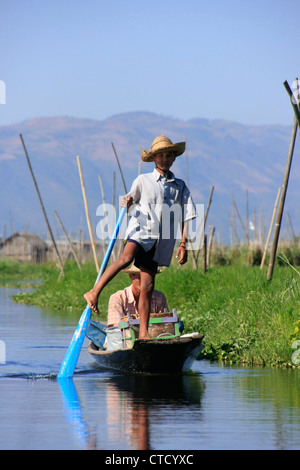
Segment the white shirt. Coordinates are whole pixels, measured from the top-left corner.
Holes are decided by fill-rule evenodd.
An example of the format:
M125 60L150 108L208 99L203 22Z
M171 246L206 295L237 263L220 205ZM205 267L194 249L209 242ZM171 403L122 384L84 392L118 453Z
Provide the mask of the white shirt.
M130 191L127 195L133 197L133 205L129 213L131 216L126 233L125 237L136 241L143 247L145 251L149 251L156 242L155 254L153 259L161 266L169 266L171 261L176 239L181 239L181 233L182 223L191 220L197 216L196 210L189 190L183 180L176 178L171 172L171 178L167 179L155 169L152 173L143 174L137 177L133 183Z

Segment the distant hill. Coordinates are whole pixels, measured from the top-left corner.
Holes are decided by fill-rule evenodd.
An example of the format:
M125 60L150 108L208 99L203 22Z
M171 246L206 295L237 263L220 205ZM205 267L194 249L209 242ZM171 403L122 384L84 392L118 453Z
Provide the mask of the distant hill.
M55 236L63 235L53 213L56 209L68 233L78 237L81 228L88 235L76 156L80 155L92 223L95 228L97 223L96 208L102 201L98 175L103 179L106 202L112 202L113 171L116 176L116 198L125 193L111 144L113 142L121 164L128 190L138 173L140 160L140 147L149 148L155 136L166 135L174 141L187 140L187 153L177 159L173 167L174 173L188 183L195 201L206 205L211 187L215 187L207 225L216 226L216 235L220 241L228 242L230 238L230 219L232 215L232 195L244 222L246 218L246 194L248 190L249 215L253 223L253 210L267 233L277 192L282 183L292 126L250 126L223 120L194 119L183 121L147 112L133 112L114 116L101 121L68 117L53 117L30 120L13 125L0 127L0 234L6 226L6 236L11 235L11 230L30 231L46 238L47 230L26 161L19 134L23 136L42 197ZM289 232L288 213L297 236L300 229L300 216L298 208L300 197L300 165L299 142L297 138L285 209L285 232ZM153 164L142 163L141 172L153 171ZM240 238L243 232L237 215L236 221Z

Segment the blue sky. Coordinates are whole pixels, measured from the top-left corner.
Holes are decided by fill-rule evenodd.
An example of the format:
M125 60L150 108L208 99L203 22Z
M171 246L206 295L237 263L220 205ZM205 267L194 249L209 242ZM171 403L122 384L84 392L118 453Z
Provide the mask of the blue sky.
M300 32L299 26L300 0L183 0L0 0L0 78L6 85L6 104L0 104L0 125L13 124L27 119L48 116L69 116L102 120L116 114L133 111L148 111L185 120L197 117L212 119L226 119L248 124L293 124L293 111L283 84L284 79L291 85L300 72Z

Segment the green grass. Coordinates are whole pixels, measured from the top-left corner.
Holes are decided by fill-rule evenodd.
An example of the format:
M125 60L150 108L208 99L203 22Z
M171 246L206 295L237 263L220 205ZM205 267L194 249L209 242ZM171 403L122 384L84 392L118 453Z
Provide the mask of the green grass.
M52 270L51 264L44 265L40 265L27 263L22 263L17 261L6 259L0 259L0 287L10 287L24 285L32 286L32 281L39 280L44 280L47 276L48 272Z
M181 271L173 269L169 270L167 282L161 284L173 308L177 306L178 312L186 327L186 332L197 331L205 334L205 346L204 356L208 358L216 358L234 362L241 361L249 364L274 365L290 365L292 352L291 345L291 339L298 339L293 337L294 332L300 317L300 291L299 276L295 276L291 269L284 267L277 268L270 284L266 280L266 270L261 271L258 267L232 266L213 267L204 275L199 271Z
M248 267L240 263L211 267L204 275L201 269L193 270L190 264L178 268L175 263L156 277L156 289L163 291L167 298L169 309L176 308L180 318L184 323L186 333L196 331L205 334L205 348L203 354L204 358L273 366L293 366L291 360L293 352L292 345L293 340L300 340L300 272L286 263L282 265L277 264L271 282L267 282L266 277L267 267L262 270L257 266ZM37 305L74 315L74 326L86 304L82 294L93 286L96 276L94 263L85 264L81 272L72 260L65 265L65 276L59 279L59 269L54 265L41 266L21 264L11 264L0 260L0 283L4 285L16 280L40 279L44 282L32 292L19 294L14 298L18 302ZM99 299L100 319L106 319L107 305L109 297L116 290L124 288L130 281L128 275L120 273L103 291Z

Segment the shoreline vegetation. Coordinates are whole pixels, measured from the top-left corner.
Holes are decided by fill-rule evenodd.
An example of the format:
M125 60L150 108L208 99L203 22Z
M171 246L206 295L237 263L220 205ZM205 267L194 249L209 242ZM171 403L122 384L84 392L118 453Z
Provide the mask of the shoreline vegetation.
M193 269L191 256L185 266L178 267L175 261L156 278L155 288L164 292L170 309L175 308L185 327L184 333L196 331L205 335L205 348L200 358L205 359L252 365L300 368L299 360L295 360L296 345L300 345L300 248L291 246L279 247L277 259L272 280L267 282L267 259L264 267L260 270L261 254L260 249L244 247L233 248L216 245L211 255L210 265L204 274L202 269ZM82 265L82 270L78 269L75 260L67 260L64 266L64 276L59 276L61 270L55 263L33 264L15 261L2 258L0 262L0 287L18 287L21 292L13 297L16 302L39 306L64 315L73 315L75 328L86 305L83 294L94 282L97 276L95 265L92 260ZM106 320L108 300L112 293L129 285L130 281L126 273L119 273L103 291L99 299L100 317L92 313L92 318L100 321Z

